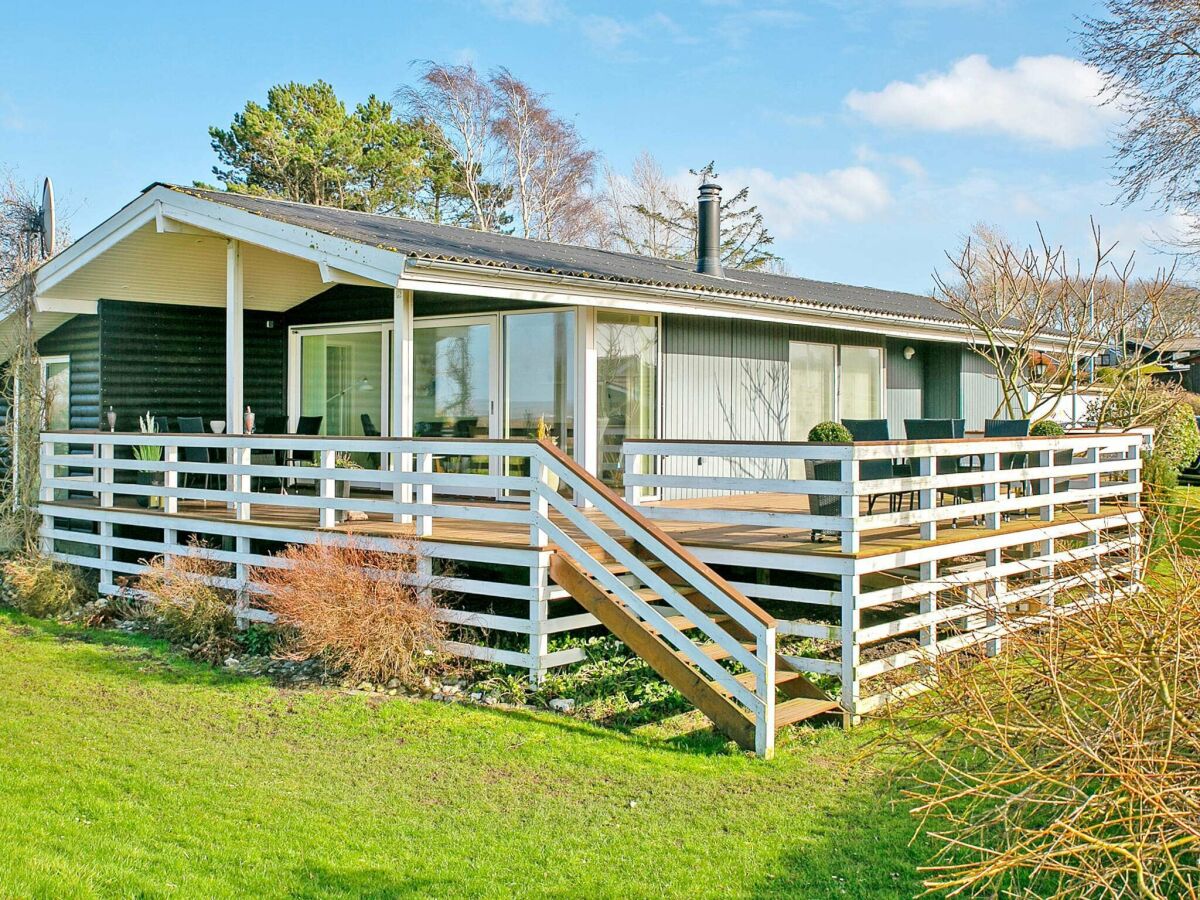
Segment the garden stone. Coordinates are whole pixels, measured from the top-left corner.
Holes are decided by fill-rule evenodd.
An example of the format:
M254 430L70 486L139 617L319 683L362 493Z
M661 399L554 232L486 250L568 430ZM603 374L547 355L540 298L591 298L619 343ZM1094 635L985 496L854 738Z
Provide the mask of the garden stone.
M390 690L398 689L400 686L400 682L398 678L393 677L386 683L386 687Z
M573 711L575 706L575 700L567 698L554 698L549 701L549 705L552 710L564 713L569 713Z
M231 656L224 661L224 666L228 668L234 668L238 666L239 662L236 658Z
M359 684L357 688L358 690L366 692L370 692L373 690L373 686L370 682L364 681Z

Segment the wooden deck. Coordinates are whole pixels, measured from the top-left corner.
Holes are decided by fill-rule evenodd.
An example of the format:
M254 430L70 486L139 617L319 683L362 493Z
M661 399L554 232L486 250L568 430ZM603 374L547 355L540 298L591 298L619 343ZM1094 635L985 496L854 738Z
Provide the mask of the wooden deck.
M812 541L809 529L682 522L661 522L660 527L685 546L784 554L863 559L932 546L941 546L996 535L1044 529L1047 525L1122 514L1131 507L1112 502L1103 504L1098 514L1087 514L1080 509L1058 508L1053 524L1032 516L1018 515L1002 522L998 529L986 529L964 518L957 527L944 527L933 540L921 540L918 527L895 527L866 533L859 552L845 553L837 540ZM513 523L437 518L428 542L477 545L507 549L531 549L529 528ZM802 513L808 512L807 497L793 494L762 494L665 501L660 505L690 508ZM318 529L318 510L263 504L252 504L247 524L268 527ZM346 521L327 531L401 537L412 535L412 526L393 522L385 516L369 514L365 520ZM177 517L200 521L235 522L233 507L211 502L180 500ZM551 512L551 519L582 545L590 547L595 543L559 513ZM160 509L140 507L132 496L117 496L116 508L167 517ZM93 498L55 501L67 516L71 508L94 508L99 504ZM512 506L504 501L455 499L456 505L485 507ZM608 519L588 510L587 517L613 535ZM383 497L373 492L355 491L352 496Z

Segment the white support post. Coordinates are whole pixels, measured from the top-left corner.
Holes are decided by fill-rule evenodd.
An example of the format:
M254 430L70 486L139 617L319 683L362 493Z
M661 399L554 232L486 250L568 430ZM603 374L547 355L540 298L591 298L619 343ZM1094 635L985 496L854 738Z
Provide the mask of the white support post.
M337 522L337 510L328 505L322 504L319 510L319 527L324 529L333 528ZM336 481L328 477L322 477L318 482L319 497L323 500L331 500L335 497ZM336 450L322 449L318 451L318 463L321 469L333 470L336 468Z
M989 481L983 485L983 501L994 506L999 498L999 483L995 481ZM982 454L982 467L984 472L995 473L999 471L1000 454L995 452ZM990 530L999 530L1002 515L997 511L989 511L984 513L983 520L984 527Z
M415 537L427 537L433 534L433 517L430 511L433 501L433 489L428 477L423 484L416 485L416 504L424 510L415 517ZM433 455L429 453L418 453L416 457L416 471L426 476L431 475L433 468Z
M578 352L581 368L577 379L578 413L576 417L576 459L589 473L600 475L600 436L598 432L599 405L598 396L598 357L596 343L596 311L594 307L576 307ZM583 509L591 506L590 501L580 492L576 492L575 503Z
M226 340L225 344L226 376L226 434L241 434L244 430L244 273L242 247L238 240L230 240L227 245L226 266Z
M992 628L999 626L1002 622L1004 609L1003 598L1007 588L1007 579L1002 577L996 577L988 580L989 589L985 600L987 611L985 617L985 627ZM984 552L984 564L986 568L994 568L1001 564L1002 554L1000 549L990 549ZM999 655L1001 648L1001 640L998 636L988 640L985 644L985 654L990 657Z
M54 454L54 445L42 440L39 445L39 461L38 465L39 487L39 502L52 503L54 499L54 492L52 488L46 487L47 482L55 477L54 466L45 462L46 458ZM53 553L53 539L46 533L53 517L43 516L40 525L41 536L40 540L41 552L47 556Z
M936 650L938 628L936 623L930 622L919 630L919 645L928 655L928 661L922 664L925 669L927 679L932 680L933 670L931 663ZM938 591L932 590L920 597L919 614L926 615L935 613L938 608ZM920 580L925 583L933 582L938 576L938 561L929 561L920 564L919 571Z
M179 485L179 472L176 467L179 458L178 447L172 446L165 446L163 454L163 458L168 467L164 475L164 493L163 504L164 512L170 515L175 515L178 511L178 497L173 494Z
M402 524L411 524L413 519L411 512L405 510L411 505L413 497L413 487L411 483L393 480L392 485L393 502L399 507L393 514L393 521ZM412 453L405 453L393 452L388 455L388 469L394 480L396 475L412 472Z
M163 555L168 561L176 554L178 546L178 530L174 528L169 527L164 529L163 536L164 550Z
M546 482L547 469L544 463L535 456L530 456L530 476L536 486L530 492L530 510L532 520L530 526L530 545L537 548L546 548L548 539L547 535L541 524L549 518L549 505L545 492L551 490Z
M530 567L530 584L533 594L529 607L530 632L529 639L529 653L531 660L529 672L531 683L540 685L547 671L542 662L548 651L548 634L546 630L548 614L549 576L550 552L540 552L536 564Z
M100 545L99 549L100 567L100 582L99 589L102 594L114 594L117 590L114 580L114 572L112 567L113 557L113 525L111 521L102 520L99 524Z
M925 456L915 459L914 474L922 478L927 478L932 476L936 470L935 457ZM937 490L932 488L923 488L918 491L918 507L922 510L931 510L936 508ZM936 539L938 526L936 521L930 521L919 524L921 540L930 541Z
M1101 499L1098 495L1101 476L1099 472L1093 471L1087 475L1086 487L1090 494L1087 504L1087 512L1091 515L1099 515L1101 510ZM1089 466L1099 465L1101 455L1099 446L1088 447L1086 454L1086 461Z
M776 729L775 725L776 627L765 627L756 642L756 656L765 668L763 678L756 679L755 692L763 707L762 717L756 721L756 755L767 760L773 756Z
M859 659L858 635L861 616L858 606L858 598L860 591L861 575L841 575L840 583L841 627L841 703L844 709L844 719L847 726L859 723L858 708L860 696L860 686L858 677Z
M114 457L114 446L110 444L102 444L99 448L99 457L101 461L98 480L101 485L112 485L114 481L114 469L109 465L104 465L105 461L111 461ZM100 508L110 508L114 506L114 494L111 489L106 491L101 489L98 498Z
M639 505L641 491L639 487L628 483L628 476L638 474L639 459L643 458L636 454L628 451L623 448L622 453L622 468L626 481L624 491L625 500L632 506Z
M412 292L397 286L393 291L392 380L390 388L390 434L394 437L411 438L413 433L414 309ZM413 503L413 484L393 482L393 499L403 507ZM392 471L413 472L413 457L411 453L392 454ZM400 511L393 514L394 521L406 524L413 522L412 514Z
M245 607L246 590L249 579L249 566L246 562L238 561L235 566L235 577L239 597L237 605L240 610ZM249 555L251 548L250 537L238 535L235 540L235 551L242 556ZM239 617L239 627L243 627L246 621Z
M841 516L850 520L849 527L841 532L841 551L848 554L857 553L860 548L860 534L857 521L860 509L860 499L856 492L856 487L859 480L860 464L856 458L841 461L840 472L840 479L843 486L849 488L849 493L841 495L840 510Z
M247 447L237 447L230 450L230 458L234 465L249 467L251 460L251 449ZM251 490L251 476L246 473L231 476L232 490L238 493L248 495ZM239 500L234 503L235 518L242 521L249 520L251 515L250 502L243 500Z
M1052 477L1037 479L1038 493L1047 498L1046 502L1040 509L1041 520L1047 522L1053 522L1056 512L1054 503L1052 499L1055 490L1056 478ZM1054 451L1038 451L1038 467L1045 468L1052 466L1054 461Z

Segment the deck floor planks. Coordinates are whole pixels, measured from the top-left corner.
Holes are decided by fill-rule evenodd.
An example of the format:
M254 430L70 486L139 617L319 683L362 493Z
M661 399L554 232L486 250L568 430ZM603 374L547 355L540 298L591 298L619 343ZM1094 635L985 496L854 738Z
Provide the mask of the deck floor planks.
M998 534L1040 529L1047 525L1032 511L1028 518L1017 514L993 531L966 521L959 528L943 522L934 541L922 541L916 527L898 527L863 533L860 552L845 554L836 538L813 543L808 529L683 522L658 522L658 526L685 545L712 548L733 548L756 552L855 558L867 558L930 546L944 545ZM435 517L431 541L531 550L528 527L518 524ZM808 511L804 495L761 494L697 499L663 501L663 505L723 509L800 512ZM248 525L317 529L318 510L252 503ZM344 522L330 529L337 532L402 537L412 536L412 525L392 522L388 515L369 514L367 519ZM234 522L234 509L214 502L180 500L178 516L187 519ZM551 513L557 524L586 548L595 543L556 511ZM1097 517L1081 510L1056 508L1055 524ZM137 506L133 496L117 497L117 508L165 516L163 512ZM75 499L54 501L58 507L96 507L96 500ZM1130 509L1112 501L1101 506L1099 517L1117 515ZM458 505L496 506L504 501L455 499ZM615 536L606 519L591 510L586 515Z

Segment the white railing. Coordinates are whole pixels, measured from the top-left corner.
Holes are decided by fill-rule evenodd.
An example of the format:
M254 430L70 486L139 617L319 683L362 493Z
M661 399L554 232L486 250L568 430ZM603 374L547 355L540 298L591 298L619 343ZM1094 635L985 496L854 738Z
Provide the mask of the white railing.
M1140 573L1140 454L1144 433L1077 433L1060 437L871 442L850 445L645 440L626 443L624 461L626 496L646 518L691 530L690 544L704 544L706 534L737 535L744 546L731 548L728 541L697 551L707 560L759 571L757 582L734 585L754 599L785 603L793 612L778 612L778 634L810 639L817 645L788 660L800 670L841 679L841 703L853 717L926 688L933 657L978 645L998 653L1004 634L1136 590ZM814 542L830 532L839 540L837 546Z
M1004 517L1033 513L1052 521L1057 510L1082 504L1096 512L1104 502L1138 503L1141 433L1095 433L1050 437L868 442L848 444L717 442L633 440L624 445L625 497L652 520L802 530L839 535L843 552L858 552L866 535L887 529L917 527L923 539L933 540L942 525L974 520L995 529ZM718 501L735 495L777 495L774 505L738 505ZM686 504L645 501L644 496L666 498L691 495ZM889 474L865 478L862 472L879 466ZM881 509L863 508L873 497Z
M156 433L50 432L42 434L41 477L44 549L100 571L102 588L115 591L117 575L136 575L144 564L117 561L113 551L177 554L190 551L178 541L178 533L195 529L197 520L215 520L204 527L235 539L234 550L206 550L207 555L230 564L234 575L222 585L253 595L252 569L279 563L267 554L251 552L251 540L309 542L319 539L348 540L351 529L381 541L397 531L430 542L468 539L487 546L490 532L507 528L509 546L516 530L539 560L530 582L545 589L545 553L551 542L740 706L755 721L757 750L769 755L773 741L775 621L552 445L520 440L422 439ZM671 619L678 614L754 677L751 688L704 652L703 646ZM117 536L114 524L163 528L162 542ZM98 534L82 534L57 527L56 520L76 517L97 523ZM443 617L465 624L493 625L495 617L464 615L449 607ZM66 541L98 546L97 558L55 549ZM643 598L632 578L662 598L670 611ZM545 630L531 634L531 656L538 656L532 645L545 639ZM479 657L478 649L456 645L452 648ZM591 616L576 617L578 624L596 624ZM544 589L533 601L544 605L548 595ZM358 468L338 466L349 456ZM614 575L613 561L626 572ZM514 661L495 653L487 658Z

